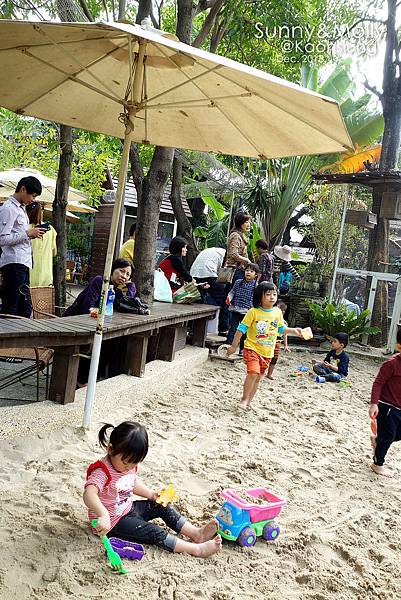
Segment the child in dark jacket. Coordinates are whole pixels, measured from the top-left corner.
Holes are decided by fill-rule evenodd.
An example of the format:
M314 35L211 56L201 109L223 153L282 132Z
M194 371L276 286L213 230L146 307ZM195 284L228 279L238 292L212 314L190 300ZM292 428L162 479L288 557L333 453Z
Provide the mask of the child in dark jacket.
M372 387L371 398L371 403L369 409L369 415L371 419L377 419L377 437L373 442L375 453L373 459L372 469L376 474L390 477L393 475L392 471L383 466L386 454L393 442L401 440L401 328L397 333L397 337L395 349L398 354L385 361L380 368Z
M313 369L316 374L325 378L326 381L333 382L338 382L343 378L348 377L349 357L348 355L344 350L348 343L348 334L340 332L334 335L331 343L332 349L326 356L323 362L315 362Z
M239 279L234 283L233 287L227 297L226 303L229 305L230 317L230 327L227 339L227 344L231 345L240 322L241 322L248 311L253 305L253 294L257 284L257 279L260 269L256 263L251 263L246 267L244 279ZM242 354L245 339L244 341L244 335L240 343L240 354Z

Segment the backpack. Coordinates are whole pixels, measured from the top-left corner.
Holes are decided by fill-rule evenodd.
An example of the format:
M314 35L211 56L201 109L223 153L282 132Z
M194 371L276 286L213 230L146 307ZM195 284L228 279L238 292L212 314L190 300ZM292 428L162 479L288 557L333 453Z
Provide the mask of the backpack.
M290 288L291 279L292 277L290 272L281 272L279 278L279 282L278 286L279 290L279 293L283 295L287 294Z

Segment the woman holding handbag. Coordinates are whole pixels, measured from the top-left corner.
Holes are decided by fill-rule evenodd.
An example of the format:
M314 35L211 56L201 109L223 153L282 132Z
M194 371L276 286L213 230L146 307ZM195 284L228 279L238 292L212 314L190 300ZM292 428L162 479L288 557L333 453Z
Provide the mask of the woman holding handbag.
M238 212L234 218L234 227L229 236L227 242L227 251L224 266L219 272L217 281L220 283L226 283L225 298L229 294L236 280L240 279L244 279L245 269L251 262L247 255L247 247L248 241L246 236L250 230L252 216L243 212ZM229 324L229 316L227 307L224 302L221 311L222 321L228 324L227 331L219 331L220 335L224 336L228 334ZM219 324L222 322L220 318Z

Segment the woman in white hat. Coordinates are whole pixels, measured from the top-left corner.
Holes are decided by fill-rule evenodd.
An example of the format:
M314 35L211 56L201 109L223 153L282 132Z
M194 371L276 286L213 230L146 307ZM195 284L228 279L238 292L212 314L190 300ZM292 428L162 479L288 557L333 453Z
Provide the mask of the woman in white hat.
M276 284L279 290L279 293L284 294L288 293L292 277L296 278L299 281L301 277L294 267L291 264L291 248L287 245L283 246L275 246L274 251L274 255L279 260L275 260L274 269L275 273L278 273Z

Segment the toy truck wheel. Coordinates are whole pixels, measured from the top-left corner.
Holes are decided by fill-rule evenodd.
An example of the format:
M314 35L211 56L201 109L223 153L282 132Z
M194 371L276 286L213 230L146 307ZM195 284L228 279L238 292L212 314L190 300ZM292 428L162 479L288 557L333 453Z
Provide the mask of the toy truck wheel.
M263 538L266 540L270 541L274 541L279 536L280 530L280 529L277 523L273 522L266 524L263 529Z
M256 542L257 537L255 531L250 527L245 527L241 532L237 539L237 542L240 546L245 547L252 547Z

